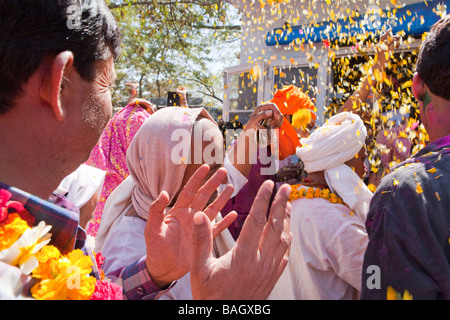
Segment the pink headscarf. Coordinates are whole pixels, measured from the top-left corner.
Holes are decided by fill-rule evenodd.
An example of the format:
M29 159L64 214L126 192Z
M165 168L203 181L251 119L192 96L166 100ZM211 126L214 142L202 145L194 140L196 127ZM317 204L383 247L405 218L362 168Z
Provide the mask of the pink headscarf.
M154 111L141 102L137 103L135 102L129 104L114 115L104 129L100 138L97 144L92 151L90 157L86 163L87 164L100 169L106 171L104 182L99 200L94 212L93 217L89 223L86 232L94 238L97 234L99 226L106 201L114 189L130 175L126 163L126 152L132 140L142 124Z
M96 239L96 249L100 250L113 223L122 215L126 214L132 204L138 215L147 220L150 205L159 195L163 190L168 193L171 202L179 190L184 177L188 155L185 160L180 154L178 159L172 150L180 149L180 144L190 155L191 137L194 124L200 115L214 121L204 108L191 108L167 107L156 112L144 122L132 141L127 153L127 164L130 176L121 183L111 194L105 204L104 210ZM188 134L178 141L177 132Z
M149 207L152 202L156 199L163 190L169 194L169 203L172 201L180 188L184 175L188 158L184 158L182 154L175 154L174 150L180 150L180 144L183 144L183 149L190 153L191 137L193 127L200 114L214 122L214 121L204 108L191 108L167 107L156 112L153 116L146 120L133 140L127 153L127 164L131 175L136 184L133 191L132 198L133 205L139 215L144 218L147 218ZM180 142L179 137L174 130L180 133L188 132L189 136L184 135Z

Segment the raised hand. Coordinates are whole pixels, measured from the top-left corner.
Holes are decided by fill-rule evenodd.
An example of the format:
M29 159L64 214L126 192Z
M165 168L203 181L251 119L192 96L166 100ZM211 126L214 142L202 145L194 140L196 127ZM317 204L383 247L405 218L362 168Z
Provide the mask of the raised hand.
M213 257L212 252L213 241L211 224L207 216L202 212L196 213L194 217L193 253L191 271L191 286L194 299L266 299L285 267L287 263L291 238L289 222L290 218L290 204L288 200L291 188L285 184L279 188L273 203L267 220L266 216L274 184L271 180L266 180L259 190L241 233L234 247L226 254L218 258Z
M264 103L257 106L254 111L251 115L249 120L246 126L246 130L247 128L256 129L254 128L265 129L270 128L275 129L280 128L283 122L283 115L275 104L271 102L267 102L269 103ZM265 124L261 124L262 121Z
M233 187L229 184L205 210L206 205L217 189L225 180L227 176L226 169L221 168L205 183L206 178L209 172L209 165L203 165L198 169L185 186L179 195L173 207L166 213L166 209L169 203L169 195L164 190L150 207L148 219L145 230L145 238L147 249L146 265L154 284L162 289L188 272L191 264L192 248L193 217L196 212L204 210L206 217L210 220L214 219L233 193ZM234 212L224 217L220 222L214 224L214 237L227 228L236 217Z
M388 29L385 33L381 35L380 40L376 47L377 48L377 52L378 64L383 71L387 66L387 62L388 63L391 57L393 50L399 47L401 37L397 35L392 35L391 29Z

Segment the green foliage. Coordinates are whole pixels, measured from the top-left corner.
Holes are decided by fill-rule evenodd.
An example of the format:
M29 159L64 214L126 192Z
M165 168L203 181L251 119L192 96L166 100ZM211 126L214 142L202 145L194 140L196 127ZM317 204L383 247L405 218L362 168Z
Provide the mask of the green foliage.
M201 0L183 1L161 0L157 1L119 0L108 0L108 4L119 23L122 32L123 54L117 61L116 66L118 77L115 88L112 93L114 103L127 101L128 91L124 84L128 81L139 82L138 95L143 98L165 97L168 91L174 91L180 86L185 85L191 96L202 97L207 107L222 107L222 70L210 67L222 62L214 59L226 60L230 58L230 54L221 57L219 48L226 47L230 44L238 43L240 39L239 15L231 5L223 1L205 1ZM237 52L231 55L235 57Z

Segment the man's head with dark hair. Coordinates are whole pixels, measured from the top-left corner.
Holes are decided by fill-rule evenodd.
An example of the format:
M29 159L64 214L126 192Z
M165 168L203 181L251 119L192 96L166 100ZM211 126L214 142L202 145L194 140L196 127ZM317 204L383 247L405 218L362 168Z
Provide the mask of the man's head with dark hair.
M116 20L103 0L0 0L0 135L2 139L0 146L0 181L46 199L66 175L76 170L78 166L87 160L101 133L112 114L110 87L114 83L116 76L114 62L120 52L120 36Z
M106 60L111 56L115 59L120 53L120 34L115 20L103 0L0 0L0 113L6 113L12 106L12 102L21 92L21 87L37 69L45 58L53 56L64 51L71 51L74 56L74 66L84 81L92 81L94 77L95 61Z
M416 64L416 70L423 81L432 93L447 100L450 100L450 15L448 15L443 18L433 25L426 38L421 45Z
M427 35L420 48L416 64L416 72L413 78L412 90L414 95L419 101L420 118L428 133L430 142L433 142L449 135L450 135L450 15L447 15L434 24Z

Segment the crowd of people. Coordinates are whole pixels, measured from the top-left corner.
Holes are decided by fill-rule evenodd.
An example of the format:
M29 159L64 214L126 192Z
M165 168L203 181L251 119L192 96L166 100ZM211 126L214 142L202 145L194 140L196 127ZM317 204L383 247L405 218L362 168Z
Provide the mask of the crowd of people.
M362 107L378 79L366 78L340 109L320 126L316 122L316 109L310 98L293 85L279 89L270 101L257 106L229 149L224 147L224 128L204 108L188 108L185 88L179 88L181 106L158 109L146 100L136 98L136 89L131 83L129 104L113 116L109 88L115 81L114 61L120 54L120 32L116 21L103 0L92 0L91 5L81 7L79 25L68 27L67 16L70 1L0 1L0 134L3 138L0 148L0 299L228 299L234 300L253 299L382 299L406 296L415 299L450 299L450 200L449 187L450 165L450 15L445 16L432 27L420 48L411 87L420 107L420 120L428 132L429 143L411 156L411 141L401 134L403 126L391 128L374 137L364 120L372 111ZM375 140L386 170L374 190L368 187L369 172L366 144ZM387 32L381 36L371 74L383 72L399 39ZM73 264L83 277L73 281Z

